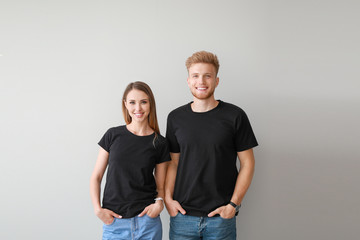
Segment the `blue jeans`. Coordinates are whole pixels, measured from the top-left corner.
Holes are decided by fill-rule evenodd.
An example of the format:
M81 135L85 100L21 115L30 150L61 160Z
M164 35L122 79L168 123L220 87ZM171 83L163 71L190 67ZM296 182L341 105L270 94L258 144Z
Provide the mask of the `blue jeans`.
M175 217L170 217L170 230L169 234L170 240L197 240L201 239L206 240L236 240L236 218L234 217L230 219L224 219L220 217L197 217L193 216L183 215L179 212Z
M109 225L103 224L103 240L138 240L142 239L151 240L162 240L162 226L161 221L159 216L155 218L150 218L147 214L142 217L136 216L132 218L122 219L114 218L114 222Z

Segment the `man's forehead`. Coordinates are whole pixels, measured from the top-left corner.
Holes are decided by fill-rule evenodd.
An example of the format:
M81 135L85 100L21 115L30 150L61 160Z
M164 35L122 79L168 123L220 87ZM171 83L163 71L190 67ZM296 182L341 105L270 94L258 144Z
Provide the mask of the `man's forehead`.
M194 63L196 64L192 64L189 69L189 72L193 73L200 72L204 72L213 73L215 72L215 68L212 64L208 63Z

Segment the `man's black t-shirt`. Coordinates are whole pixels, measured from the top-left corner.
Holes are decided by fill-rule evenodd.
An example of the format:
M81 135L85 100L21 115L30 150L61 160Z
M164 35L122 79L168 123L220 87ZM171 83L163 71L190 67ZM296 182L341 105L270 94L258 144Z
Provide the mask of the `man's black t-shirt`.
M250 149L258 145L247 116L243 110L236 106L219 100L219 104L213 109L207 112L193 112L190 103L173 110L168 116L166 137L169 143L170 152L176 153L180 153L175 185L173 199L178 201L186 211L188 215L199 216L205 216L212 211L221 206L228 204L232 196L234 190L238 172L236 165L237 153L246 150Z
M156 138L154 133L147 136L137 136L127 130L126 126L120 126L118 127L110 128L100 140L99 145L109 153L108 168L103 199L103 208L109 209L120 215L124 218L130 218L139 214L145 207L154 202L154 199L157 195L155 178L152 172L157 164L170 160L168 145L165 138L157 133Z

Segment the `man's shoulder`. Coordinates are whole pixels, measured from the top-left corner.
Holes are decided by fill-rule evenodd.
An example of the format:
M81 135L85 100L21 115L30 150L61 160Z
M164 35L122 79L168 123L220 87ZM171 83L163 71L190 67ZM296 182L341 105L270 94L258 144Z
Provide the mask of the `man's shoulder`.
M177 116L177 115L186 113L189 107L189 104L191 103L188 103L183 105L179 107L178 107L170 112L168 116L168 118L171 118Z
M223 109L227 111L231 111L233 113L245 114L245 111L241 108L238 106L234 104L222 101L221 104L222 102Z

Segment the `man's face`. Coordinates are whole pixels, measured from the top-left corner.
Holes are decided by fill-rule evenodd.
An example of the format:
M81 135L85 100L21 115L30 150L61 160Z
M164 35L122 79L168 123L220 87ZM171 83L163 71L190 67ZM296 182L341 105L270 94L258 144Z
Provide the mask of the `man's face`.
M195 98L203 100L213 97L214 92L216 87L217 87L219 80L219 79L216 75L215 67L211 64L205 63L195 63L197 64L192 64L188 71L189 71L189 75L187 80L189 88L190 88L191 92Z

